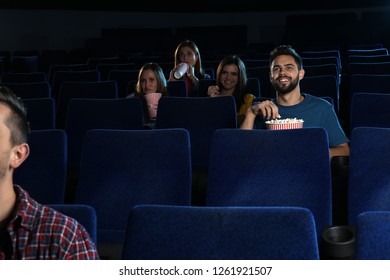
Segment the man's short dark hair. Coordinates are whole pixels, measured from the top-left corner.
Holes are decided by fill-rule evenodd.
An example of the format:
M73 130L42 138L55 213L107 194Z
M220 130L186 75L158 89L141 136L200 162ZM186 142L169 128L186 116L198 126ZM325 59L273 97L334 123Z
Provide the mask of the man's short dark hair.
M11 136L10 141L12 145L15 145L23 143L27 143L30 131L30 127L27 118L27 111L25 106L23 102L20 98L16 96L10 88L4 86L0 86L0 103L10 108L11 110L10 116L6 119L5 124L10 130Z
M293 57L297 65L299 70L301 70L303 67L302 59L298 53L289 45L280 45L272 50L270 54L270 58L269 62L270 66L271 66L273 62L278 56L283 55L288 55Z

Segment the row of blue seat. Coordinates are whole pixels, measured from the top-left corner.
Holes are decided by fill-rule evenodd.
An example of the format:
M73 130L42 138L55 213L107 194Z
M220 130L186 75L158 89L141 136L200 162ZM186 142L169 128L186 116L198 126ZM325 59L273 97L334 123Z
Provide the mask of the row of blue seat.
M68 111L69 101L74 98L85 99L89 98L94 99L117 99L115 82L111 81L106 81L98 83L69 82L63 83L63 90L57 102L52 98L36 98L24 99L26 106L27 104L30 122L32 129L42 129L55 128L62 129L65 127L66 115ZM350 112L348 118L349 126L345 131L349 136L353 128L360 126L372 126L387 127L389 126L388 108L390 100L390 87L388 93L382 92L371 92L365 91L363 86L361 92L355 92L352 97ZM310 83L316 83L318 79L307 78L303 84ZM321 96L324 98L333 104L333 99L326 96ZM182 86L185 87L184 83Z
M229 129L217 129L213 134L210 149L206 198L206 206L295 206L308 208L314 216L317 238L325 227L332 224L332 200L330 162L326 132L321 128L308 128L292 130L274 131ZM80 175L73 203L91 205L97 212L97 239L99 244L123 244L125 237L125 229L132 207L141 204L155 204L191 206L191 184L192 168L190 131L180 128L172 129L128 130L94 129L86 133L80 165ZM374 210L388 210L387 190L389 159L389 143L390 129L361 127L354 130L352 135L348 195L348 211L350 225L357 226L356 217L362 212ZM31 143L31 158L15 172L15 182L25 187L33 196L44 203L57 203L46 196L57 193L57 198L64 193L64 171L66 159L64 141L64 133L56 130L57 143L53 137L45 141L41 139ZM52 131L33 131L33 134L42 136ZM47 150L51 151L51 156L47 158ZM59 187L59 191L55 192L55 186Z
M317 260L323 258L324 245L318 246L314 218L309 208L286 206L278 206L202 207L167 205L137 205L131 208L125 231L125 240L117 258L125 260L205 260ZM388 231L390 227L390 211L367 211L358 215L356 228L348 238L341 240L341 236L332 236L332 242L339 242L337 246L344 246L348 243L348 249L352 254L345 257L360 260L385 260L390 259L390 241L388 237ZM79 221L87 229L93 240L97 245L97 218L95 209L89 205L81 204L50 204L51 207ZM345 252L335 252L338 256L342 256ZM331 230L340 230L339 226L335 227ZM101 254L102 259L107 258Z

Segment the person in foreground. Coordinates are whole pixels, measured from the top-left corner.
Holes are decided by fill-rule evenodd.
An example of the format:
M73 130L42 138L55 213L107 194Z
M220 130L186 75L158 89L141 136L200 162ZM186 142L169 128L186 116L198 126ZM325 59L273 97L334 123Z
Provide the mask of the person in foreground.
M53 209L38 203L21 187L13 184L13 173L27 158L29 154L29 147L27 143L29 132L29 124L26 117L26 110L21 100L9 89L5 87L0 87L0 259L38 260L55 259L59 260L76 259L100 259L95 245L84 227L75 220Z
M349 146L349 140L342 129L336 114L331 104L323 99L300 91L299 81L304 77L305 71L304 71L301 58L291 46L285 45L281 45L272 50L270 58L270 80L276 92L276 99L268 100L252 105L247 111L243 122L240 127L242 129L265 128L265 122L267 119L286 118L296 118L304 120L304 127L322 127L326 129L328 136L330 148L330 157L337 156L349 156L350 151Z

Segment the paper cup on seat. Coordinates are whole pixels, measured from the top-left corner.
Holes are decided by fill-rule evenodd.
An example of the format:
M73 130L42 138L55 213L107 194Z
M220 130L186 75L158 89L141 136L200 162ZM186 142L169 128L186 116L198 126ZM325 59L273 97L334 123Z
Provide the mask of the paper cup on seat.
M276 130L289 129L293 129L302 128L303 126L304 121L302 119L292 118L287 118L285 119L278 119L270 120L265 122L268 130Z
M149 114L149 115L151 119L155 119L157 115L158 102L162 95L161 93L150 93L145 95L145 98Z

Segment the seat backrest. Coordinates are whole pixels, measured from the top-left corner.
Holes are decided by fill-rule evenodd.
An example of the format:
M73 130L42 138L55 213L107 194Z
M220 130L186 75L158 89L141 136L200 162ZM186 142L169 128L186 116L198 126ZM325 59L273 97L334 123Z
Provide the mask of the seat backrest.
M65 215L75 219L77 221L86 229L96 246L97 244L97 221L96 212L94 208L88 205L80 204L49 204L48 206L60 212Z
M338 56L334 56L312 57L308 57L304 56L302 57L302 61L305 69L306 66L312 66L326 64L332 64L336 65L338 70L339 74L341 73L341 66L340 57Z
M31 83L3 83L3 86L7 86L8 87L18 96L23 99L40 98L47 98L51 97L51 87L49 83L47 82L33 82Z
M315 50L314 48L310 49L303 50L301 51L301 55L302 59L317 58L321 61L324 57L327 62L328 63L320 63L323 64L332 64L336 64L339 71L340 73L342 70L343 64L341 52L339 47L333 46L328 47L330 48L319 49ZM318 63L314 63L316 61L308 61L309 64L317 64L318 66ZM332 56L332 61L330 62L328 58ZM335 59L333 58L337 58L337 62L333 60ZM306 64L304 61L304 66L305 68Z
M270 260L319 259L315 223L312 213L307 208L289 207L199 207L148 205L140 205L133 208L130 214L127 226L126 238L123 249L122 259L157 260L201 260L256 260L265 259Z
M56 100L57 100L60 90L62 83L67 81L80 82L96 82L100 81L100 74L98 70L88 70L86 71L56 71L54 75L52 86L52 97Z
M10 60L9 72L18 73L26 73L37 72L38 70L39 62L38 64L39 59L39 55L15 55L15 52L14 54Z
M373 42L369 43L348 43L347 45L347 49L354 50L364 50L375 49L379 49L384 48L384 47L383 43L377 42Z
M85 134L89 129L117 129L134 130L143 128L143 107L141 99L137 98L100 99L80 98L72 98L69 102L64 128L68 136L68 166L77 170L79 167L80 160Z
M258 78L260 82L260 87L261 97L271 98L275 98L275 90L269 78L270 71L270 67L268 66L264 66L260 67L248 67L246 68L248 80L250 78Z
M167 94L168 96L179 97L188 97L188 92L185 80L176 80L172 81L167 81Z
M117 82L118 90L118 97L126 97L127 95L127 91L128 85L130 81L137 81L139 72L138 70L111 70L108 75L108 80L114 80Z
M208 97L207 91L208 93L208 87L211 86L215 86L216 84L216 80L214 79L200 79L198 85L198 94L197 92L198 97Z
M301 54L302 57L314 58L323 57L337 57L340 59L341 57L340 50L334 47L329 48L331 49L321 49L323 50L317 49L318 50L310 49L312 50L307 49L302 51Z
M32 131L29 139L30 152L29 156L23 164L14 171L14 182L26 189L32 198L43 204L54 203L64 203L66 179L67 167L67 137L64 130L53 129L41 130Z
M57 71L85 71L89 70L88 64L86 63L80 63L78 64L54 64L50 65L48 75L48 82L49 82L51 86L53 83L54 76Z
M123 242L126 224L132 206L139 204L153 204L190 205L191 197L191 167L189 133L183 129L144 130L124 130L94 129L88 131L85 137L85 141L81 163L80 175L75 198L75 203L88 204L95 208L98 220L98 242Z
M42 98L22 99L27 109L27 117L30 124L30 128L33 130L48 129L52 129L56 128L55 124L56 120L55 106L55 102L53 98L45 97L47 98Z
M114 99L118 97L117 85L115 81L99 81L95 82L63 82L61 86L57 100L56 115L57 116L56 123L57 128L62 128L63 130L66 116L66 114L69 102L72 98L85 98L110 99Z
M319 65L310 65L304 66L305 74L305 78L312 76L322 76L331 75L335 77L338 84L340 84L340 74L338 66L335 64L323 64Z
M335 104L333 103L335 103L332 97L328 96L321 96L321 98L329 102L333 107L334 109Z
M362 260L390 260L390 240L389 236L390 228L390 211L367 211L358 215L356 221L356 236L355 255L355 259Z
M301 129L279 130L259 130L219 129L214 133L211 144L207 196L207 206L293 206L306 207L312 211L316 221L318 237L324 227L331 224L332 211L331 204L331 177L328 138L324 128L303 128Z
M49 70L51 65L62 65L66 64L68 52L64 49L46 49L41 51L41 54L39 58L39 71L43 71L44 72L48 75L49 74Z
M388 94L382 93L355 93L352 99L350 117L350 132L356 127L363 126L370 127L385 127L390 128L390 90Z
M390 148L390 128L362 127L357 127L352 130L350 146L349 174L348 197L348 205L349 223L356 226L356 218L360 213L368 211L390 211Z
M209 158L209 154L211 139L213 132L220 128L235 128L237 124L236 110L235 101L233 96L223 96L211 98L187 97L162 97L159 101L155 128L159 129L164 128L184 128L188 130L190 134L192 157L192 164L195 169L207 169Z
M100 72L101 80L108 80L109 72L113 70L137 70L136 67L135 63L131 63L129 62L127 63L101 63L97 64L96 69Z
M45 73L43 72L36 72L18 73L8 72L6 73L2 73L1 78L1 82L4 83L30 83L43 82L47 82L47 78Z
M113 56L109 57L89 57L87 61L88 66L89 70L96 70L98 64L116 64L125 63L127 62L127 58L118 56Z
M252 59L244 59L243 61L246 67L258 67L269 66L269 59L254 59L250 58ZM266 56L269 57L269 54Z
M308 76L303 78L300 82L300 87L302 92L310 94L318 97L327 96L331 97L334 103L335 112L338 114L339 112L339 85L335 76L333 75L321 75L319 76Z
M361 63L355 62L357 63L349 63L348 66L347 72L349 76L356 74L363 74L382 75L386 75L390 74L390 62L375 62Z
M260 79L255 77L252 77L247 79L247 91L252 94L256 97L261 97L261 86Z
M211 79L215 79L215 72L214 68L204 68L205 73L209 75Z
M348 109L350 109L351 104L353 97L355 93L390 93L390 71L389 74L380 75L372 74L354 74L350 75L348 82L348 90L349 88L348 97Z
M363 63L382 62L390 62L390 55L349 55L347 58L347 63Z
M384 47L380 47L380 48L359 49L349 49L348 48L347 53L348 57L350 55L388 55L388 49Z

